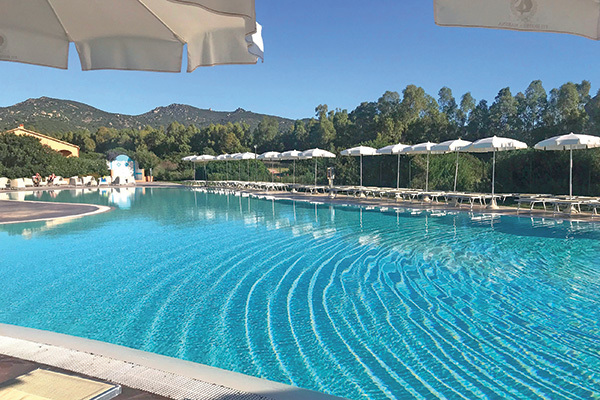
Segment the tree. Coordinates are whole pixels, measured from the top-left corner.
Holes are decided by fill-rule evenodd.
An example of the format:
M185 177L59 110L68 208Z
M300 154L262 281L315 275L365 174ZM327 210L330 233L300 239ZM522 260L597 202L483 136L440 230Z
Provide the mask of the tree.
M469 122L467 128L467 134L466 139L472 141L482 138L488 134L490 122L489 121L489 111L486 100L481 100L472 112L469 118Z
M454 97L450 88L446 87L442 87L438 93L439 98L438 100L439 108L440 112L444 113L450 121L455 121L457 116L458 107Z
M142 149L137 151L133 155L133 159L138 163L139 167L148 171L154 168L162 162L152 151Z
M276 119L271 117L265 116L254 131L254 143L257 147L260 153L267 151L275 150L278 146L276 144L279 134L279 123Z
M333 112L328 112L328 105L320 105L315 108L316 120L312 120L309 126L309 137L312 146L325 148L326 149L331 149L336 136L336 134L332 119L333 119Z
M461 97L460 109L457 112L457 122L461 128L466 126L469 120L470 115L476 106L476 102L469 91Z
M515 128L515 124L517 117L517 102L511 93L510 88L507 87L500 90L489 110L489 123L490 133L497 136L506 136L510 137L514 136Z

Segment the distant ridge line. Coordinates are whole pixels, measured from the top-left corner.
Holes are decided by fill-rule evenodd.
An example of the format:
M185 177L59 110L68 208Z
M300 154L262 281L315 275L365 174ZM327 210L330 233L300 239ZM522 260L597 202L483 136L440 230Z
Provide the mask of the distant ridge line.
M81 102L44 97L32 98L8 107L0 107L0 130L5 131L22 124L44 134L60 133L85 129L94 132L100 127L120 129L141 129L148 125L155 128L162 126L167 126L173 122L178 122L184 125L194 125L201 128L214 124L241 123L246 123L254 130L265 116L278 120L281 130L293 126L293 120L276 116L256 113L239 108L234 111L214 111L176 103L165 106L160 106L142 114L134 115L107 112Z

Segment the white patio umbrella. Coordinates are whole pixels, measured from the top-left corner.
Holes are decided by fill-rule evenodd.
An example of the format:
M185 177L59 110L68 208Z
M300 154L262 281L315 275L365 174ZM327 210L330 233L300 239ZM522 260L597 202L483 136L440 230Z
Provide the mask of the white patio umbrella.
M400 167L400 153L406 148L411 146L407 145L406 145L398 143L398 144L386 146L377 150L377 153L382 155L386 154L390 154L392 155L397 154L397 189L399 189Z
M198 156L195 155L190 155L192 156L187 156L182 158L182 161L188 161L193 163L193 159ZM195 181L196 179L196 169L194 168L193 180Z
M459 165L459 151L472 143L472 142L459 139L442 142L436 145L432 146L431 151L434 154L442 154L446 153L455 152L456 154L456 164L453 191L456 192L457 186L457 181Z
M554 150L552 151L566 150L570 150L570 164L569 187L569 197L573 197L572 185L573 177L573 150L595 148L600 147L600 137L588 135L577 134L569 133L571 134L555 136L537 143L534 148L540 150Z
M66 69L70 42L75 44L83 70L110 69L180 72L183 49L187 45L188 73L200 66L209 66L221 64L251 64L263 57L260 28L256 22L254 0L219 1L215 0L110 0L96 1L64 0L32 0L22 1L0 0L0 60L5 60Z
M596 40L600 39L598 27L600 23L600 3L596 0L575 0L571 1L557 0L513 0L509 1L487 0L434 0L434 11L436 24L443 26L476 27L513 30L564 33L577 35Z
M227 158L225 159L230 160L237 160L237 156L241 155L241 153L232 153L234 154L229 154ZM241 163L237 166L239 166L239 173L238 177L241 181Z
M249 160L254 159L258 156L254 153L250 152L245 152L243 153L237 153L234 158L234 159L239 160L248 160L247 163L248 179L247 177L248 182L250 178L249 165ZM241 173L240 171L240 175L241 177Z
M406 148L401 151L401 154L427 154L426 175L426 184L425 191L428 192L429 170L429 160L432 147L437 143L429 142L426 142L418 144Z
M310 149L305 151L301 153L300 158L305 159L315 158L315 187L317 184L317 158L336 158L335 154L328 151L317 148L313 148L315 149Z
M257 159L263 160L265 161L269 161L273 162L274 161L280 158L281 154L282 153L274 151L270 151L262 154L257 157ZM271 179L273 183L273 174L271 174ZM272 167L273 167L273 163L272 163Z
M290 151L286 151L280 154L280 160L284 160L287 161L292 160L293 162L293 184L295 184L295 182L296 160L300 159L302 152L296 150L292 150Z
M470 145L462 148L460 151L474 153L480 153L493 152L492 190L492 199L489 208L497 208L496 202L494 197L495 193L495 171L496 151L506 151L523 149L528 148L526 144L514 139L495 136L481 139L474 142Z
M229 180L228 169L228 160L229 154L225 154L227 153L219 155L216 158L217 161L225 161L226 163L226 180Z
M206 166L209 161L213 161L217 157L210 155L202 155L198 156L195 156L191 161L195 163L196 162L202 162L204 165L205 178L208 182L207 172L206 171Z
M360 187L364 186L363 185L363 171L362 167L363 155L374 156L379 155L376 149L371 147L365 146L358 146L341 151L342 156L360 156Z

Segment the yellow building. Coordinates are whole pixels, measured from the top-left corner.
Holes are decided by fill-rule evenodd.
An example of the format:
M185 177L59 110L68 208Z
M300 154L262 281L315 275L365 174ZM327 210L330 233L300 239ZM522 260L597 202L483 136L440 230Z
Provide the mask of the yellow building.
M24 125L20 124L18 128L7 131L4 133L12 133L18 135L22 135L31 136L39 139L42 145L45 145L67 157L73 156L75 157L79 157L79 146L45 135L30 130L24 129Z

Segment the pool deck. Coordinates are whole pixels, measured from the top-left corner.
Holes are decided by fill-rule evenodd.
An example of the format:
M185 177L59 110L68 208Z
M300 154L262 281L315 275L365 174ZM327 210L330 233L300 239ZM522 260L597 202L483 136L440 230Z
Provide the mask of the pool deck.
M53 220L56 219L81 217L100 213L110 211L110 207L85 204L61 203L56 203L32 201L0 200L0 224L8 224L28 222Z
M333 198L321 193L312 194L275 191L239 190L251 196L271 198L277 200L298 201L310 203L327 204L342 206L352 205L370 208L396 208L414 210L422 210L458 212L463 212L483 215L514 216L531 218L552 219L561 221L600 222L600 216L589 213L569 213L546 211L542 209L517 208L499 204L497 209L492 209L477 204L472 207L468 204L454 205L447 203L430 201L428 202L395 200L387 198L358 197L339 195ZM216 191L220 189L207 189Z

